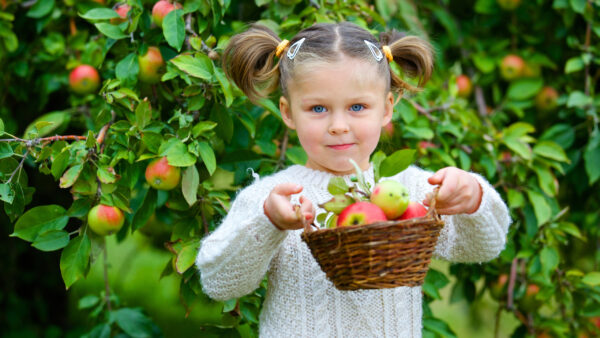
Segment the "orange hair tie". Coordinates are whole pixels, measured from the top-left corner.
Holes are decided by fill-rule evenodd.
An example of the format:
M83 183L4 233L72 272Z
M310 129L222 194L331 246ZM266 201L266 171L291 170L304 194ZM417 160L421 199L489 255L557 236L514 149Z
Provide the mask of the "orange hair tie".
M393 57L390 47L386 45L385 45L383 46L382 47L383 53L384 53L389 62L393 62Z
M287 48L289 44L289 40L285 39L284 38L279 44L276 49L275 55L278 57L280 57L281 53Z

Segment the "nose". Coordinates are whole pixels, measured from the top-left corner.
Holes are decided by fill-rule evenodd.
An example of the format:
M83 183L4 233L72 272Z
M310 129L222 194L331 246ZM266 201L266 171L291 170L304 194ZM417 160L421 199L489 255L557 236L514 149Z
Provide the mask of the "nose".
M349 132L349 127L345 114L341 113L334 113L330 115L332 116L331 117L329 126L328 131L331 135L335 135L344 134Z

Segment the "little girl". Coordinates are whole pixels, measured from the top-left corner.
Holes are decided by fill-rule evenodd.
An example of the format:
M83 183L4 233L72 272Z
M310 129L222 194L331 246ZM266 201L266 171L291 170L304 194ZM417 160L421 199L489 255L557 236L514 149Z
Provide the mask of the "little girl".
M429 79L433 68L431 46L420 38L393 33L381 34L379 41L367 31L351 23L317 24L298 33L291 41L281 40L268 28L257 26L233 37L224 53L224 71L254 103L280 86L282 93L279 103L282 119L288 127L295 130L308 158L305 166L294 165L270 176L258 179L239 193L221 225L203 241L196 262L205 294L216 300L226 300L243 296L256 289L267 272L268 286L259 325L260 337L421 337L422 292L420 287L401 287L389 289L346 291L337 290L327 278L300 237L304 222L313 222L318 206L333 197L327 191L328 180L334 176L343 176L349 184L354 168L348 160L353 159L361 168L368 182L373 185L374 174L369 159L377 145L382 127L392 119L394 94L415 89L392 72L389 64L395 62L405 74L418 77L420 87ZM434 174L412 166L393 177L407 187L412 200L426 201L435 184L440 186L436 207L445 221L435 252L435 256L457 262L483 262L496 257L504 247L510 221L507 208L497 192L481 176L452 167L443 168ZM294 210L295 203L301 205L302 220Z

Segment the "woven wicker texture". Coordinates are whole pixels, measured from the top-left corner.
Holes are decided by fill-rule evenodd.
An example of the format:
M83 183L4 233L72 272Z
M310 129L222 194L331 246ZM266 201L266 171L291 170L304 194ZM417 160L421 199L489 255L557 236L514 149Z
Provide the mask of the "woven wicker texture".
M310 226L306 226L302 238L307 244L321 268L338 290L376 289L391 288L402 286L418 286L423 284L440 231L444 224L435 209L435 197L426 216L422 217L399 221L389 221L363 225L314 230Z

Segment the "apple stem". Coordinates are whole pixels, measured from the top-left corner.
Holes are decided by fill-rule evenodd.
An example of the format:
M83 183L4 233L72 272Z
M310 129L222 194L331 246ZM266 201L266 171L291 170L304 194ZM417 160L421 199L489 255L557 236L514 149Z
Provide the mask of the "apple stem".
M108 277L108 259L107 254L106 237L103 237L103 258L104 262L103 267L103 273L105 289L105 301L107 305L107 308L109 312L113 309L111 309L110 296L110 289Z

